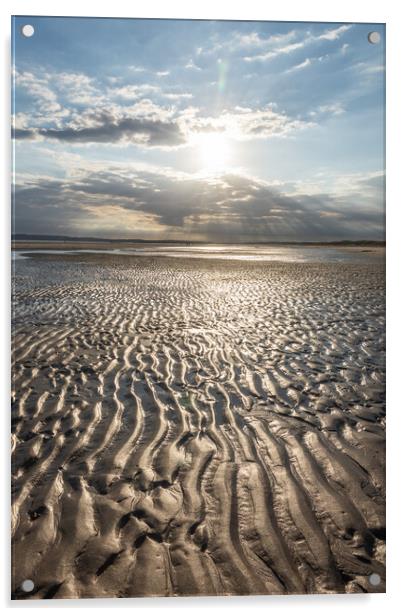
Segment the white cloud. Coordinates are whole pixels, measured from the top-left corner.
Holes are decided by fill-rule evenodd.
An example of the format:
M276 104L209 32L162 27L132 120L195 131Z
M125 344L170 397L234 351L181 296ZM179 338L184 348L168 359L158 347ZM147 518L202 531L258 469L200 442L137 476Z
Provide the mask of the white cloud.
M97 87L94 79L82 73L69 73L65 72L52 75L47 75L48 80L61 94L64 100L74 104L83 105L94 105L104 102L106 98L103 92Z
M160 92L160 87L150 84L130 84L132 85L127 85L117 88L112 88L108 90L108 94L109 98L119 98L127 100L134 100L140 98L145 95L154 92Z
M308 122L298 118L289 117L286 113L276 111L273 105L269 105L264 108L252 110L248 109L232 112L228 111L222 113L219 119L229 136L242 140L246 139L280 137L285 137L292 133L315 126L313 122Z
M183 92L184 93L164 93L161 95L165 98L172 100L177 100L186 99L188 100L194 97L191 93L187 93Z
M134 65L130 65L127 67L130 71L135 72L144 72L147 70L143 67L142 67Z
M324 34L318 36L318 40L326 40L333 41L339 38L353 26L349 24L347 25L343 25L337 28L327 30Z
M186 69L201 71L202 69L198 66L196 65L192 59L190 59L185 66Z
M351 68L355 70L361 74L369 75L370 74L380 73L385 71L385 64L377 64L365 62L359 62L352 65Z
M54 114L62 110L61 106L58 101L57 96L53 90L49 87L47 78L45 77L39 78L31 72L21 72L15 71L15 86L26 90L29 96L35 99L38 105L42 109L44 113Z
M193 96L191 92L169 91L151 83L131 84L103 89L95 80L86 75L78 73L61 73L57 75L26 73L18 76L18 85L30 89L38 99L38 113L15 118L15 139L52 139L82 145L89 143L117 144L121 145L134 143L142 147L180 147L191 141L191 135L201 131L221 131L231 138L239 140L278 137L284 137L301 129L311 127L312 123L299 118L288 117L284 112L279 113L272 104L262 108L247 109L239 106L225 110L218 116L204 116L195 107L178 108L179 103L191 100ZM57 89L62 100L68 101L68 107L62 107L57 99L57 94L49 87L50 83ZM149 95L154 95L160 100L173 101L170 107L150 100Z
M320 35L313 35L308 32L303 39L295 42L290 42L284 46L284 39L279 37L274 41L272 39L267 39L267 42L283 43L279 45L268 46L270 47L265 53L261 53L250 56L250 55L243 57L244 61L248 62L261 61L266 61L278 56L292 53L314 43L325 40L329 41L333 41L338 39L353 26L351 25L345 25L329 30Z
M280 33L271 35L266 38L262 37L257 31L247 33L239 32L235 32L228 40L209 41L208 47L198 47L196 51L197 56L205 55L209 56L222 51L235 52L240 50L269 49L276 45L286 45L295 38L297 34L295 30L284 33Z
M299 42L295 43L289 44L285 46L276 48L263 54L256 55L252 56L247 56L243 58L246 62L251 62L257 60L263 61L268 60L279 55L287 54L291 53L296 50L301 49L305 46L306 42Z
M311 59L307 58L302 62L290 68L285 71L286 73L290 73L296 71L301 70L310 66L312 62L311 63Z
M317 110L320 113L334 115L340 115L346 112L344 106L340 103L333 103L331 104L323 105L319 106Z

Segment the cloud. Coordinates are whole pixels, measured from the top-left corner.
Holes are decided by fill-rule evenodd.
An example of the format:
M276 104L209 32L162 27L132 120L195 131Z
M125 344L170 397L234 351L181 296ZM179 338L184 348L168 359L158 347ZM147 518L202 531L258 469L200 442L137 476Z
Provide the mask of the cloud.
M172 100L191 99L193 98L193 94L184 92L182 93L173 93L168 92L170 93L165 93L163 94L164 98Z
M49 84L51 83L54 88L56 86L60 94L64 100L74 104L83 105L89 104L93 105L101 103L105 101L105 96L97 86L95 80L87 75L82 73L66 72L53 75L45 74Z
M24 89L34 100L34 107L32 115L39 112L42 115L50 115L56 119L62 116L68 115L68 110L63 109L58 100L58 96L49 86L49 79L47 75L39 77L31 72L26 71L20 72L15 69L14 74L15 89Z
M338 116L343 114L346 110L344 104L340 102L334 102L318 106L317 108L309 112L309 116L315 119L323 117L326 118L332 116Z
M327 30L326 32L319 36L318 35L318 40L327 40L332 41L336 40L351 28L353 26L350 24L346 25L343 25L337 28Z
M263 62L282 55L287 55L304 48L310 45L324 41L334 41L338 39L353 26L351 25L343 25L336 28L327 30L327 31L320 35L315 35L308 33L298 41L292 42L287 42L287 44L283 44L286 39L279 37L275 40L273 36L267 39L268 49L263 53L244 56L243 60L247 62L253 62L258 61ZM289 41L293 40L294 36L292 36Z
M73 143L100 143L129 142L151 146L162 146L173 147L185 143L185 139L176 123L150 119L124 117L116 121L114 117L103 114L103 123L96 126L79 128L69 127L62 129L43 128L38 130L37 134L44 138ZM15 138L21 138L20 133L16 131Z
M281 47L278 47L265 53L252 56L247 56L243 58L247 62L252 62L257 60L262 61L268 60L275 57L279 55L288 54L299 49L305 48L306 42L302 40L301 42L289 44Z
M44 70L36 71L17 73L17 84L29 90L35 100L33 112L16 114L13 136L19 140L51 140L77 145L96 143L121 146L134 145L140 148L177 148L192 144L194 135L200 132L217 131L231 139L240 141L258 139L285 138L302 130L313 128L316 124L314 120L341 113L324 105L319 110L306 110L302 116L289 115L286 110L278 110L274 104L226 107L214 116L189 105L194 96L193 92L183 91L176 85L161 86L162 79L155 83L143 83L127 83L123 86L121 79L112 83L106 77L107 85L103 85L89 75L77 72L65 72L51 75ZM296 48L303 47L312 36L308 32L301 41L294 41L300 33L293 30L286 33L272 35L266 38L255 32L234 34L233 41L230 37L227 44L263 49L268 44L274 47L274 53L291 53ZM291 73L308 68L312 63L311 57L283 72ZM337 28L326 31L323 36L341 36L345 29ZM144 68L135 66L131 69L137 73L146 72ZM190 68L199 68L190 60ZM169 71L158 71L164 75Z
M257 32L249 32L245 34L242 32L234 32L233 35L226 39L219 39L214 41L210 41L207 47L198 47L196 51L196 56L208 56L223 52L227 52L234 53L238 51L253 50L268 48L275 46L289 44L297 35L296 30L292 30L286 33L280 33L271 35L267 37L263 37Z
M336 116L345 113L345 109L343 105L340 103L330 103L332 104L323 105L319 106L317 110L319 113L326 114L334 115Z
M190 59L187 63L184 68L192 70L201 71L202 69L202 68L196 65L192 59Z
M100 236L106 233L116 237L165 237L204 239L215 241L321 240L362 238L381 239L383 226L383 210L378 199L381 190L382 174L373 174L356 178L346 178L336 193L305 194L301 187L297 193L239 173L228 173L218 177L201 177L176 173L168 169L138 168L126 166L97 166L79 170L67 178L32 177L20 178L15 189L16 233L57 233L83 235L94 234Z
M49 88L47 79L43 78L39 78L31 72L21 72L15 71L15 85L28 91L30 95L41 101L41 104L45 106L46 111L53 111L58 109L59 107L56 94Z
M294 72L308 67L311 66L311 59L307 58L302 62L286 70L285 72L288 73Z
M158 86L151 84L131 84L116 88L110 88L107 93L110 100L121 99L129 101L140 99L147 95L157 94L159 97L171 100L189 99L193 97L192 93L184 92L172 92L165 90ZM162 72L163 75L169 74L169 72Z
M111 104L106 107L100 106L86 109L81 112L73 111L67 121L56 126L40 126L30 127L26 125L19 126L14 129L13 133L14 139L46 139L77 144L98 143L111 144L132 143L148 147L176 147L185 143L186 139L177 122L173 118L171 110L158 106L148 99L143 99L130 106L122 106Z
M220 120L225 127L228 133L239 139L262 138L285 137L292 133L308 128L312 128L315 124L298 118L291 118L286 113L276 111L273 105L267 105L265 108L253 110L237 108L236 112L230 111L226 111L221 114Z
M107 84L84 73L70 72L50 73L41 67L34 71L15 71L16 101L20 101L19 92L24 89L24 96L29 98L29 115L25 114L24 125L17 125L22 114L17 114L15 128L32 129L27 133L16 133L20 138L46 136L48 130L52 137L56 137L56 128L61 138L73 125L75 129L91 112L101 114L104 109L111 109L122 117L132 116L132 102L149 102L149 95L155 99L175 101L179 103L192 97L191 93L182 91L178 88L151 83L126 83L122 86L119 78L105 77ZM151 78L167 76L170 71L160 71L156 73L150 73ZM146 70L135 67L137 73ZM160 114L167 113L159 107ZM76 131L77 141L81 139ZM157 105L152 102L155 112ZM62 121L68 117L69 122Z
M156 104L149 99L141 99L130 105L120 105L112 102L107 106L97 106L80 111L72 110L64 122L60 117L56 126L47 126L47 118L42 118L42 125L29 127L28 116L20 117L13 133L14 139L46 139L77 144L98 143L111 144L135 144L141 147L155 147L172 148L192 143L192 137L199 132L223 132L227 137L237 140L243 140L279 137L287 137L289 134L315 126L312 121L288 116L284 111L277 111L274 104L254 109L237 106L232 109L224 109L219 115L213 116L201 115L200 110L192 107L179 109L175 106L168 107ZM163 95L173 102L192 99L192 94L185 92L168 92ZM123 91L126 95L129 86Z
M385 72L385 64L379 64L364 62L359 62L352 64L349 68L361 74L366 75L370 75L378 73Z
M35 139L37 134L35 130L31 129L18 128L14 128L13 130L12 128L12 134L13 138L20 140L30 140Z
M119 98L127 100L133 100L138 99L150 93L157 92L161 91L159 87L151 84L131 84L120 87L111 89L108 90L108 96L112 99Z

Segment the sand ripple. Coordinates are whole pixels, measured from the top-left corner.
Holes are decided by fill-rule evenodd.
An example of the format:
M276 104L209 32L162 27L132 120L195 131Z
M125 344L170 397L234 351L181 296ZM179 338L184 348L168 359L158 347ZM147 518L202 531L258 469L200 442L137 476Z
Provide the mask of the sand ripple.
M384 591L384 583L375 589L368 586L367 575L376 571L384 581L384 274L382 264L304 264L211 262L125 257L37 257L16 265L13 343L13 596L21 598L20 583L27 577L35 582L32 598L118 597L160 595L316 593Z

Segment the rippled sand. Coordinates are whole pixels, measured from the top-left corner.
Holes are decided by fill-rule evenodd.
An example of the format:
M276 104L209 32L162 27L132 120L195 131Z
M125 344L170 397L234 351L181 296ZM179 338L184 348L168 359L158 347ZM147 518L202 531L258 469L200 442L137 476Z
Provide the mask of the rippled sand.
M39 598L118 597L136 596L362 592L384 591L384 270L382 262L327 264L293 264L83 255L79 256L41 256L16 263L13 338L13 597ZM381 585L372 588L366 578L372 571L381 575ZM35 581L35 589L26 595L19 587L26 578Z

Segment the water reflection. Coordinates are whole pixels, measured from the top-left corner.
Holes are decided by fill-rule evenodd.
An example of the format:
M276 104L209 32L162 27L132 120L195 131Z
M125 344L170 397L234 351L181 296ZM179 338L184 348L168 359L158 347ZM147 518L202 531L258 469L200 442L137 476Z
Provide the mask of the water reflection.
M103 254L141 256L155 256L181 258L223 259L228 260L255 261L309 262L330 262L357 261L382 258L385 250L381 248L310 246L275 246L233 245L172 246L160 245L130 248L90 249L53 249L25 250L21 249L12 251L12 259L33 258L37 255L86 254Z

